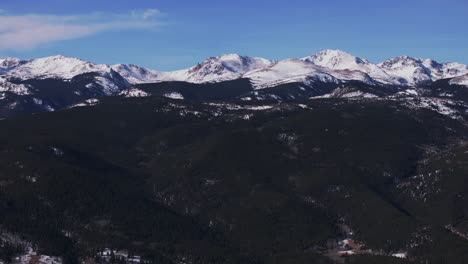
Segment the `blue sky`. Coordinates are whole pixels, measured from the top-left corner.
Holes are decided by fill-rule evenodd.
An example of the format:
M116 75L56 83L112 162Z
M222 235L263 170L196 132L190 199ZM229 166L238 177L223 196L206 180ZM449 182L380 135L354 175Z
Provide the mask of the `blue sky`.
M76 57L99 63L132 63L160 70L172 70L186 68L211 56L229 53L277 59L306 56L324 49L340 49L375 62L401 55L433 58L442 62L455 61L468 64L468 1L464 0L388 0L384 1L374 0L329 0L325 1L297 0L282 1L246 0L227 1L221 0L173 0L169 1L147 0L1 0L0 5L0 57L34 58L59 54Z

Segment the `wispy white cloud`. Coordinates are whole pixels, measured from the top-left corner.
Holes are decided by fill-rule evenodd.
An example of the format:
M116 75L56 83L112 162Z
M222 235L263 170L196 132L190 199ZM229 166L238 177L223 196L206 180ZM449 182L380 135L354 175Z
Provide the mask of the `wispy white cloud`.
M161 14L161 12L157 9L148 9L143 12L143 17L144 19L148 19L160 16Z
M0 50L30 50L42 45L53 42L81 38L102 32L114 30L147 29L153 29L158 28L163 24L160 20L163 14L158 9L149 9L143 10L133 11L127 14L113 14L98 12L88 14L74 15L40 15L36 14L18 15L8 15L0 11Z

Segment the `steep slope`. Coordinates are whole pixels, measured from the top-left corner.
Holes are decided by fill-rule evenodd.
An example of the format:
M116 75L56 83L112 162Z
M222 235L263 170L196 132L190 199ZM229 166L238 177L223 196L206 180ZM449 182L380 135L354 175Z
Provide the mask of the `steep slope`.
M133 84L150 83L154 83L159 82L165 79L164 77L164 73L135 65L131 64L119 64L117 65L113 65L112 68L114 70L118 73L130 83Z

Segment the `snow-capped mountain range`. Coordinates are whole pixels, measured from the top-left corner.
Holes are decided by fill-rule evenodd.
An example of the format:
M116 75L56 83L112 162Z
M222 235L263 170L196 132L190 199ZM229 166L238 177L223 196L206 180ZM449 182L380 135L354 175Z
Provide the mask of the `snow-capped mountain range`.
M460 63L440 63L430 59L419 59L403 56L387 60L377 64L339 50L324 50L313 55L297 59L288 59L277 61L262 58L242 56L235 54L229 54L210 58L190 68L171 72L158 71L130 64L120 64L116 65L96 64L76 58L57 56L28 60L13 58L0 59L0 113L20 109L24 112L49 111L66 107L91 99L102 96L122 94L129 96L151 94L134 87L144 84L153 84L177 81L193 84L212 84L241 79L248 79L252 90L256 90L254 98L259 99L277 99L277 94L265 94L264 89L295 83L314 90L308 93L295 92L296 95L283 93L283 98L295 98L297 94L305 98L316 96L323 96L332 89L337 89L334 94L340 94L349 90L351 94L362 94L347 87L338 87L352 81L375 87L399 87L404 90L431 84L439 80L448 79L449 85L468 86L468 66ZM313 87L328 84L327 89ZM237 98L251 98L249 95L242 97ZM179 91L168 91L168 94Z
M362 81L368 83L413 86L442 79L458 77L468 74L468 66L460 63L439 63L430 59L417 59L406 56L399 57L387 60L378 64L372 63L366 59L360 58L339 50L325 50L313 55L299 59L289 59L277 61L260 58L242 56L235 54L230 54L209 58L195 66L182 70L170 72L164 72L150 69L130 64L107 65L103 64L95 64L75 58L60 56L54 56L26 61L14 58L0 59L0 74L4 77L19 78L23 80L38 78L53 78L70 79L76 76L87 73L97 73L102 76L107 77L113 71L118 72L129 84L151 83L169 81L179 81L195 83L217 82L245 78L251 79L259 88L267 87L272 84L301 81L315 79L323 81L350 80Z

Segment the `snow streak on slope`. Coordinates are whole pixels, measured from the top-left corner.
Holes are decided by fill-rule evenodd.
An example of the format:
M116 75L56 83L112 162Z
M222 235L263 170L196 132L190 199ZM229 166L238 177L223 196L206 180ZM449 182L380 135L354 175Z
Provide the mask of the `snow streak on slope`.
M149 94L142 90L137 88L133 88L122 91L118 94L128 98L129 97L145 97L149 96Z

